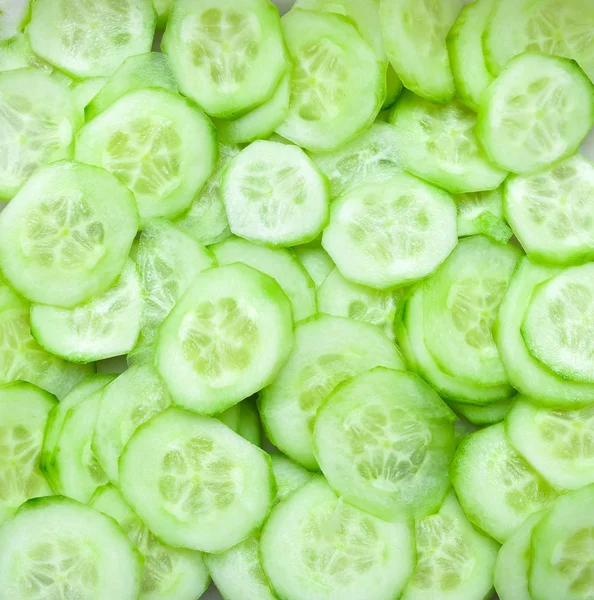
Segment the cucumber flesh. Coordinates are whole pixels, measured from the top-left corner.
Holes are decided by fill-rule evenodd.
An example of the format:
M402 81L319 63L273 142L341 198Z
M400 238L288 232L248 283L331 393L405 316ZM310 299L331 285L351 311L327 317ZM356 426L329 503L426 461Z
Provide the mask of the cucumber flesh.
M476 229L478 233L483 235L495 242L501 244L507 244L513 236L513 232L507 224L502 220L489 211L485 211L473 219L472 224Z
M494 190L455 195L454 198L456 204L458 217L457 224L458 236L461 237L479 234L484 232L480 230L479 223L475 220L486 212L490 213L498 219L503 220L503 193L501 187Z
M107 82L107 78L101 77L97 77L84 80L73 84L71 88L74 97L75 103L79 110L84 111L89 104L96 96Z
M318 290L335 265L325 250L315 243L293 247L293 251L314 282Z
M32 67L47 74L51 74L54 68L35 54L32 50L27 36L23 33L9 40L0 42L0 70L1 72L17 69Z
M0 41L10 40L22 31L25 22L28 16L31 4L30 0L0 0Z
M276 491L275 504L281 502L291 494L302 487L311 480L313 474L285 456L280 454L275 453L270 456L276 484Z

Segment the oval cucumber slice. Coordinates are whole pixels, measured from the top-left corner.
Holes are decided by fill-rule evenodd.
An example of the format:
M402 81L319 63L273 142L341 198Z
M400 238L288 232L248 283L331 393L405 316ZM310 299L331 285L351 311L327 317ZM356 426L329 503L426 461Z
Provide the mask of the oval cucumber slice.
M314 475L290 459L280 454L271 454L270 456L274 475L276 483L276 492L275 505L281 502L291 494L302 487L311 480Z
M22 31L25 22L29 14L30 6L30 0L0 0L0 41L9 40Z
M474 425L491 425L503 421L508 413L513 399L505 399L486 406L478 406L462 403L449 403L452 409Z
M139 428L126 447L120 459L120 489L126 500L161 541L171 545L210 552L221 552L239 543L261 525L269 510L274 492L274 483L269 460L264 452L248 442L218 421L176 408L169 408Z
M503 188L501 187L496 189L482 192L477 192L455 195L454 198L456 204L458 217L457 224L458 236L461 237L479 234L485 232L480 230L480 225L477 219L482 215L487 212L503 221Z
M293 251L314 282L318 290L334 266L332 260L323 248L314 242L313 243L294 247Z

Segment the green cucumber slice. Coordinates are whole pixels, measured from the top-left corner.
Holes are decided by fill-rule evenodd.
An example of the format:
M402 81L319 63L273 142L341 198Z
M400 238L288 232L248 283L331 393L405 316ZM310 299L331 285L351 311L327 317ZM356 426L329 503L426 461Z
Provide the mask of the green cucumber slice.
M407 174L396 174L388 182L380 184L364 184L334 202L331 208L330 223L323 233L322 244L345 278L355 283L378 289L402 286L430 275L446 259L457 243L456 226L456 210L452 198L446 192Z
M319 315L298 324L295 329L295 346L287 362L274 382L260 393L258 402L263 425L271 442L291 458L312 471L318 468L313 449L313 434L315 417L318 409L336 386L346 380L378 366L404 370L404 362L396 346L374 326L364 323L327 315Z
M295 65L292 78L291 98L288 117L277 129L277 133L312 152L322 152L336 149L370 126L375 119L385 99L385 67L378 61L375 53L359 34L353 23L341 15L295 8L282 18L283 31L290 56Z
M116 520L122 529L144 557L144 566L141 583L139 600L195 600L201 596L209 585L210 577L201 553L164 545L150 532L141 520L125 501L117 489L108 484L98 489L89 502L89 506Z
M9 40L14 37L22 31L25 22L29 14L31 0L0 0L0 41Z
M513 399L505 399L485 406L478 406L462 403L450 403L451 408L471 423L478 426L495 424L504 420L511 406Z
M323 282L334 267L332 260L323 248L315 243L293 247L293 251L312 279L317 289L321 286Z
M421 519L439 508L449 485L447 471L455 449L453 422L456 418L435 392L415 375L377 367L344 383L333 392L317 412L313 433L314 451L318 463L330 486L346 501L386 521L391 521L405 509L417 519Z
M556 494L550 486L509 443L506 438L504 425L500 423L466 436L459 445L450 470L451 480L461 505L469 519L480 528L500 542L507 540L532 513L545 508L555 500Z
M276 496L274 504L281 502L291 494L302 487L313 478L313 474L302 467L290 459L280 454L270 454L273 472L276 483Z
M122 272L138 227L138 215L132 194L110 174L102 169L74 162L63 161L51 165L36 172L4 210L0 214L0 267L10 284L26 298L35 302L70 308L104 292Z
M490 161L501 168L519 174L527 174L543 170L551 164L574 154L594 124L594 87L574 61L535 52L527 52L512 59L498 77L490 85L481 97L475 132L478 140Z
M251 144L232 159L224 175L221 192L231 230L234 234L249 240L273 246L291 246L311 241L319 235L327 222L329 197L327 180L300 147L265 141L258 141Z
M110 0L99 0L90 4L72 0L37 0L33 3L31 18L27 31L34 52L69 75L79 78L110 76L127 57L150 51L156 23L155 15L151 0L119 0L116 4Z
M223 266L235 263L243 263L266 274L275 279L291 302L294 318L296 322L311 316L316 312L316 299L315 286L308 274L295 256L288 249L276 249L260 246L239 238L232 237L211 247L219 265Z
M262 0L177 0L173 5L162 43L163 51L169 56L182 93L193 100L204 109L207 114L220 118L233 118L242 115L269 100L287 69L287 60L283 43L278 10L272 3Z
M458 218L457 222L458 236L461 237L479 234L484 232L480 230L480 222L476 220L487 212L499 219L503 221L503 196L502 187L493 190L456 195L454 197L457 209Z
M337 497L322 477L314 477L311 481L273 509L263 529L260 544L260 554L264 569L277 595L286 600L321 600L331 598L353 600L367 597L376 600L390 600L400 596L414 567L414 535L412 525L404 516L390 523L382 521L350 505Z
M107 82L107 78L103 77L96 77L77 82L72 85L71 89L74 96L74 100L76 105L80 110L84 111L89 104L97 95Z
M52 495L52 489L39 467L39 459L42 447L44 432L49 412L57 406L55 397L35 386L24 382L18 382L0 386L0 443L2 450L0 457L0 525L10 518L21 504L31 498Z
M161 216L171 218L179 216L188 209L195 195L205 183L215 166L217 155L215 131L207 117L195 107L178 95L162 89L145 89L131 92L122 97L80 130L77 141L76 154L77 160L101 167L112 173L134 193L143 226L152 218Z
M270 277L242 263L206 270L195 277L194 282L178 302L160 328L156 348L155 364L165 381L175 403L204 414L218 414L273 382L293 347L293 320L290 302L278 284Z
M473 133L477 122L476 117L471 111L456 101L445 104L434 104L409 92L405 92L390 113L390 123L394 126L396 143L400 149L400 154L404 168L411 173L450 192L456 194L496 189L503 181L508 173L491 165L484 157Z
M47 63L36 55L32 50L27 36L23 33L7 41L0 42L0 72L23 68L32 67L49 75L53 70L52 66Z
M256 446L261 447L262 445L262 440L261 423L258 410L257 408L256 399L253 397L242 401L239 405L235 405L240 409L240 419L237 433L242 437Z
M239 543L261 525L269 510L274 493L274 483L269 460L264 452L248 442L218 421L176 408L169 408L140 427L128 443L120 459L120 489L126 500L158 538L170 545L209 552L221 552Z

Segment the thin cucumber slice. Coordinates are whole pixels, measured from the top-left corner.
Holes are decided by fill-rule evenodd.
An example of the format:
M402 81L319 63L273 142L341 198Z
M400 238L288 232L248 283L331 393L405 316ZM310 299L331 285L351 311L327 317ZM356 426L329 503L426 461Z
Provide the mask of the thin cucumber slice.
M156 21L151 0L98 0L92 4L71 0L37 0L33 3L31 18L27 31L33 50L44 59L68 74L78 78L110 76L127 57L147 52L151 49Z
M195 195L202 187L212 172L217 159L216 136L213 126L204 114L182 97L162 89L145 89L131 92L122 97L81 129L77 138L76 155L77 160L101 167L112 173L134 193L143 226L153 217L178 217L188 209Z
M462 8L446 39L451 68L458 99L473 111L477 111L482 94L494 78L487 68L483 49L482 38L497 0L476 0Z
M532 556L530 572L529 587L532 598L536 600L555 600L559 598L566 600L582 600L591 596L594 583L591 567L590 547L594 522L594 485L589 485L560 497L534 528L531 540L531 552Z
M372 49L359 34L352 22L340 15L295 8L282 18L283 31L288 49L295 66L292 78L291 100L287 119L276 129L280 135L313 152L322 152L336 149L370 126L379 112L385 97L385 70Z
M86 108L85 113L86 120L89 121L129 92L145 88L162 88L176 94L178 89L172 68L166 55L155 51L128 57L108 80Z
M594 124L594 87L574 61L534 52L527 52L514 58L482 94L477 120L476 135L489 160L501 168L519 174L527 174L542 170L551 164L574 154Z
M323 248L314 242L306 245L297 246L292 249L295 254L314 282L317 290L335 266L332 260Z
M511 406L513 399L506 399L484 406L479 406L461 403L450 403L450 407L471 423L478 426L489 425L498 423L504 420Z
M386 521L391 521L405 510L419 520L439 509L449 485L447 471L455 449L453 420L455 416L432 389L415 375L401 371L376 368L345 383L332 393L318 411L315 421L313 439L316 459L330 486L346 501Z
M0 73L0 136L2 143L3 159L0 164L0 199L11 199L32 174L36 170L58 160L71 158L73 153L75 133L82 124L82 113L77 109L71 92L55 81L47 74L33 68L26 68Z
M316 413L326 398L337 385L372 368L380 366L404 370L404 362L396 346L374 326L364 323L327 315L319 315L297 325L295 329L295 347L287 362L272 385L264 389L259 396L260 413L265 430L271 442L283 452L306 468L316 471L318 467L313 450L313 432Z
M459 445L450 470L451 480L461 505L469 519L480 528L502 543L511 536L532 513L545 508L555 500L556 494L550 486L509 443L506 438L504 425L500 423L466 436Z
M101 467L111 481L117 484L119 480L118 461L124 448L138 427L171 405L171 398L162 380L151 366L133 366L104 388L100 400L100 407L94 427L92 449Z
M456 226L456 210L453 200L446 192L407 174L396 174L388 182L380 184L364 184L333 203L329 225L324 231L322 243L344 277L352 282L378 289L402 286L430 275L446 259L457 243Z
M553 166L549 169L534 175L509 177L505 184L504 203L505 216L527 254L535 260L555 264L565 264L585 261L594 258L594 207L591 200L594 195L594 164L584 157L578 154Z
M479 231L479 223L475 220L487 211L499 219L503 220L503 198L502 187L494 190L455 195L454 198L456 204L458 217L457 224L458 236L461 237L478 234L484 232Z
M292 350L294 337L291 305L281 288L271 277L243 264L234 264L201 272L161 326L157 342L155 364L169 389L175 403L204 414L217 414L273 382Z
M506 433L511 443L526 459L537 470L553 485L561 489L577 489L594 482L594 453L591 442L594 431L594 409L591 405L585 408L567 411L553 410L539 407L526 398L518 397L506 419Z
M464 3L463 0L450 0L446 2L419 2L415 0L380 0L380 15L385 47L390 61L405 87L433 102L448 102L454 97L455 89L447 50L445 42L446 36Z
M237 405L240 409L240 420L237 433L242 437L256 446L261 447L262 443L262 439L261 424L255 398L248 398Z
M391 109L395 105L403 90L403 86L401 81L391 64L388 64L386 75L386 98L382 106L381 110L384 111Z
M133 196L117 179L104 170L74 162L62 161L37 171L4 210L0 214L0 267L10 284L26 298L34 302L70 308L104 292L122 272L138 227L138 215Z
M462 510L454 493L450 492L446 497L438 512L416 522L417 564L412 577L403 595L402 600L480 600L488 597L493 588L493 574L499 546L491 539L475 530Z
M182 93L192 99L210 115L219 118L235 118L260 105L271 97L288 67L277 8L265 0L177 0L173 5L162 44L163 51L169 56Z
M175 223L200 243L206 245L210 245L225 239L230 235L230 231L227 217L221 194L221 186L222 176L229 163L240 151L239 146L222 143L219 146L219 157L218 162L212 174L193 201L188 212Z
M231 160L223 179L221 192L231 230L234 234L249 240L273 246L289 246L310 242L320 234L328 219L329 190L327 180L300 147L266 141L257 141L247 147Z
M15 37L22 31L25 22L29 14L31 0L0 0L0 41L8 40Z
M533 293L539 284L559 274L559 269L534 264L527 258L522 258L518 263L507 292L501 304L494 330L495 340L510 383L521 393L543 406L562 409L569 409L581 407L591 404L594 396L594 384L563 379L557 375L530 354L524 342L521 331L522 322L530 304Z
M290 459L280 454L271 454L272 468L276 483L276 493L275 504L281 502L291 494L302 487L311 480L314 475Z
M298 260L289 250L268 248L247 241L240 238L232 237L211 247L219 265L223 266L239 262L245 264L266 274L275 279L291 302L295 322L299 321L312 315L316 312L316 297L315 286L308 274Z
M58 496L30 500L22 505L13 519L4 525L0 531L0 600L29 600L47 598L91 598L95 600L136 600L139 594L143 559L114 520L78 502Z
M507 224L502 220L489 211L485 211L473 219L472 226L476 228L477 232L500 244L507 244L513 236L513 232Z
M139 600L195 600L201 596L209 585L210 577L201 553L194 551L170 547L163 544L150 532L141 520L125 501L118 490L109 484L98 489L89 502L89 506L116 520L119 525L144 557L144 563Z
M260 554L264 569L277 595L286 600L353 600L366 597L376 600L390 600L400 596L414 567L414 535L412 525L404 517L389 523L380 520L350 505L337 497L322 477L315 477L307 484L274 508L263 529L260 544Z
M32 50L26 34L19 34L18 36L7 41L0 42L0 72L8 71L22 68L33 67L38 70L50 74L54 68L36 55Z
M318 153L312 153L311 157L327 177L330 183L331 198L337 198L363 183L380 183L388 181L395 174L403 171L400 154L401 150L397 136L393 127L380 121L372 124L370 128L359 135L349 142L330 152Z
M139 428L126 447L120 459L120 489L127 501L159 539L171 545L210 552L221 552L240 542L261 525L269 510L274 493L274 483L269 460L264 452L245 440L218 421L176 408L169 408Z
M104 77L96 77L74 83L71 88L73 94L75 103L79 110L84 111L89 104L96 96L104 86L108 79Z
M462 240L435 274L424 283L424 326L426 346L442 369L451 375L477 385L490 386L506 385L507 379L491 330L501 302L504 296L521 253L516 246L498 244L482 236L474 236Z
M435 104L406 91L390 113L390 122L395 128L396 143L399 147L404 168L411 173L427 181L456 194L496 189L506 177L506 172L491 165L484 157L473 133L476 123L476 115L461 104L455 101L445 104Z
M39 467L39 461L45 428L50 411L58 405L55 397L31 384L20 382L0 386L0 442L2 449L0 456L0 526L10 518L21 504L31 498L52 495L52 490Z

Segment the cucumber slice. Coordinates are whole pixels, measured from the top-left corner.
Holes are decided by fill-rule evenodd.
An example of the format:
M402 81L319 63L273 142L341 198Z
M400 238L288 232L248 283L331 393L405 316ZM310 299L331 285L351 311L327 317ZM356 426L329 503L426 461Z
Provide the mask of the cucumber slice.
M0 72L23 68L32 67L49 75L53 70L52 66L47 63L36 55L32 50L26 34L19 34L18 36L7 41L0 42Z
M329 225L324 231L322 243L344 277L352 282L378 289L402 286L430 275L446 259L457 243L456 226L456 210L452 199L446 192L407 174L395 174L391 180L382 184L364 184L333 203Z
M111 481L117 484L119 480L118 461L124 448L138 427L171 405L171 398L162 380L151 366L132 366L104 389L100 399L100 407L94 427L92 449L101 467Z
M591 437L594 431L594 410L591 406L581 409L564 411L540 408L527 399L519 397L513 405L506 419L506 432L511 443L526 459L537 470L552 484L561 489L577 489L594 482L594 453L591 447Z
M138 225L138 215L132 194L110 174L104 170L74 162L62 161L37 171L27 182L18 194L0 214L0 267L10 284L26 298L35 302L70 308L104 292L120 274L126 262Z
M481 96L493 79L487 67L483 49L482 38L497 0L475 0L462 9L449 32L446 40L451 68L458 99L470 109L477 112Z
M155 52L148 53L128 57L117 70L107 81L86 109L85 114L86 120L89 121L129 92L145 88L162 88L173 93L177 93L178 89L174 74L168 58L163 54Z
M275 504L281 502L291 494L302 487L313 478L313 474L283 455L279 454L271 454L270 456L274 475L276 483L276 493Z
M448 102L454 97L455 89L447 49L445 44L446 36L464 3L464 0L450 0L446 2L419 2L415 0L380 0L380 15L385 46L389 60L405 87L433 102Z
M513 399L505 399L489 405L483 406L477 406L469 404L459 403L450 403L450 407L471 423L478 426L495 424L504 420L511 406Z
M283 43L278 10L272 3L262 0L177 0L173 5L162 43L163 51L169 56L182 93L200 105L208 115L220 118L234 118L255 108L270 99L287 69L288 64Z
M293 247L293 251L312 279L317 289L318 289L334 267L332 260L323 248L315 243Z
M75 103L79 110L84 111L89 104L96 96L104 86L108 79L103 77L96 77L74 83L71 88L73 94Z
M315 421L313 439L315 456L331 487L348 502L386 521L391 521L405 509L417 519L421 519L439 508L449 485L447 471L455 449L453 421L455 416L430 387L413 374L380 368L376 368L345 383L332 393L318 411Z
M231 231L235 234L248 240L275 246L290 246L311 241L319 235L327 222L329 197L327 180L300 147L265 141L257 141L250 145L231 161L224 175L221 191Z
M242 437L256 446L261 447L262 445L262 441L261 424L255 398L250 398L241 402L237 407L240 408L240 420L237 433Z
M401 149L394 128L386 123L376 121L370 128L336 150L329 152L310 154L313 160L329 179L331 198L337 198L363 183L380 183L388 181L395 174L403 171L401 160Z
M493 574L499 546L493 541L475 530L467 519L458 502L454 493L450 492L437 512L416 523L417 563L414 573L403 595L402 600L478 600L488 598L493 588Z
M274 493L274 483L269 460L264 452L245 440L218 421L176 408L170 408L152 419L138 430L127 445L120 459L120 474L121 490L126 500L155 534L165 543L208 552L221 552L240 542L261 525L269 510Z
M0 0L0 40L4 41L13 38L22 31L25 22L29 14L30 6L30 0Z
M201 272L161 326L157 342L155 363L172 395L175 403L205 414L217 414L273 382L291 351L294 339L291 305L281 288L271 277L242 264L234 264Z
M584 157L578 154L536 175L509 177L505 184L504 205L505 215L519 241L528 255L535 260L555 264L563 264L581 262L594 258L594 208L591 202L594 192L594 164Z
M590 543L594 524L594 484L560 497L553 506L534 528L531 543L532 559L530 573L530 590L533 598L540 600L556 600L560 598L567 600L582 600L591 596L594 583L591 567Z
M506 438L504 425L500 423L466 436L459 445L450 470L451 480L461 505L469 519L479 527L500 542L507 540L532 513L545 508L555 500L556 494L546 481L515 451Z
M31 600L35 598L91 598L95 600L136 600L139 594L142 569L142 558L125 534L113 520L90 508L70 499L55 496L48 498L33 499L22 505L13 519L4 525L0 531L0 600Z
M195 600L201 596L209 585L210 577L201 553L189 550L174 548L164 545L153 535L125 501L118 490L109 484L98 489L89 502L89 506L116 520L119 525L144 557L144 563L139 600Z
M75 133L82 124L82 115L75 105L72 94L48 75L34 68L26 68L0 73L0 136L2 140L2 149L4 157L0 164L0 199L11 199L31 175L34 171L50 163L72 157Z
M175 223L200 243L207 246L226 239L230 233L225 207L222 200L220 187L223 174L229 163L241 150L238 146L221 143L219 147L219 157L218 162L212 174L193 201L188 212Z
M482 95L477 120L476 135L489 160L501 168L519 174L527 174L542 170L555 162L574 154L594 124L594 87L577 65L572 61L535 52L527 52L514 58Z
M472 224L476 229L478 233L484 235L493 241L497 243L505 245L513 236L513 232L504 221L488 211L485 211L473 219Z
M503 181L508 173L493 166L485 160L473 133L476 125L476 116L468 109L456 101L441 105L432 103L409 92L405 92L390 114L390 120L395 130L395 143L399 146L403 166L407 171L431 183L456 194L496 189Z
M275 279L291 302L295 321L299 321L312 315L316 312L316 301L315 286L308 274L298 260L289 250L266 248L232 236L226 240L215 245L211 248L220 266L240 262L260 271Z
M31 18L27 31L34 52L47 61L76 78L84 78L111 75L127 57L150 51L156 23L155 15L151 0L120 0L116 3L111 0L98 0L91 3L82 3L77 0L37 0L33 3Z
M145 89L131 92L121 98L96 117L80 131L77 139L76 156L78 160L104 168L115 176L134 193L143 226L152 218L161 216L173 218L182 214L188 209L195 195L205 183L214 168L217 156L215 131L206 116L182 97L162 89Z
M385 97L385 70L372 49L359 34L352 22L340 15L299 9L294 9L282 18L283 31L288 49L295 66L292 79L291 99L288 116L276 130L280 135L313 152L331 151L342 145L370 126L379 112Z
M39 459L42 447L44 431L50 411L57 406L56 399L48 393L28 383L18 382L0 386L0 443L2 450L0 458L0 525L10 518L21 504L31 498L52 495L52 490L39 467Z
M308 469L314 470L318 468L313 451L313 431L316 412L329 394L339 383L379 366L404 370L404 362L396 346L373 325L326 315L319 315L297 325L295 329L295 347L287 362L274 382L259 394L260 415L267 435L273 444L290 457Z
M459 237L480 234L476 219L486 212L490 213L499 219L503 219L503 198L502 187L495 190L463 194L454 196L458 214L457 227Z
M389 523L380 520L350 505L337 497L322 477L315 477L307 484L273 509L262 532L260 550L263 567L277 595L286 600L359 599L390 600L400 596L413 569L414 563L414 535L411 524L404 517Z

